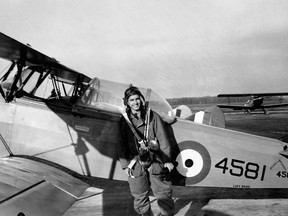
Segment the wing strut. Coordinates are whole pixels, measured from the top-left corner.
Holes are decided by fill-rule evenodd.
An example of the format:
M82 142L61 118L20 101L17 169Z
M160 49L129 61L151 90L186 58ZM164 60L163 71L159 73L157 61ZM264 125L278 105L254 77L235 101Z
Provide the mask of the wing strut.
M22 70L24 66L24 65L19 62L17 64L17 68L18 70L12 85L9 94L8 93L6 100L7 98L7 102L11 102L15 96L16 92L16 86L19 79L21 75Z
M5 81L8 77L11 72L14 68L16 64L17 63L13 61L7 72L0 78L0 81Z
M52 82L54 90L55 90L57 100L58 99L60 99L60 93L59 86L57 86L56 77L55 79L54 75L51 75Z
M41 71L41 73L39 69L38 73L39 71L40 73L40 75L35 86L31 92L33 95L34 95L39 86L40 86L50 73L51 71L51 69L47 70L46 74L45 72L45 69L42 68Z
M14 156L13 152L11 150L3 137L1 133L0 134L0 138L4 146L8 152L10 156Z

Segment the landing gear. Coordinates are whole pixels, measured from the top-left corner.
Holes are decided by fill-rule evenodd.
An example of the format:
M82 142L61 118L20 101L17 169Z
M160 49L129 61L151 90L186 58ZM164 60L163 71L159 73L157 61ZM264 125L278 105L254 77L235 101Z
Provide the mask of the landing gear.
M245 114L251 114L251 110L247 109L246 111L245 109Z

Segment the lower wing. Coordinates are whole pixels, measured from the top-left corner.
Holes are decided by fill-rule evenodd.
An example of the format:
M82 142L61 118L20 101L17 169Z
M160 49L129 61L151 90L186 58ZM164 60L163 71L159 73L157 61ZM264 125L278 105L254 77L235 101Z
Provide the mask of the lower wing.
M63 215L88 187L88 185L79 179L65 172L60 169L32 159L20 157L9 157L5 158L0 158L0 209L1 215L39 215L43 216L50 215L56 216Z
M279 104L273 104L263 105L264 108L270 108L279 107L288 106L288 103L283 103Z

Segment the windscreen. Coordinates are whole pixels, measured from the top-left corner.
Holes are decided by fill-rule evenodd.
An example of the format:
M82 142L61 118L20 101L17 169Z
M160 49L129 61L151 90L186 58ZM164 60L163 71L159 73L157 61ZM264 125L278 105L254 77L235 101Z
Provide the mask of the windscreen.
M123 99L125 90L129 88L130 84L125 84L94 78L90 83L86 91L77 102L76 106L80 106L89 108L93 109L102 110L106 112L121 113L125 112L125 107L123 103ZM149 105L152 109L160 114L168 116L168 112L172 110L172 109L168 102L163 98L152 90L144 88L139 88L139 89L147 101L149 101Z

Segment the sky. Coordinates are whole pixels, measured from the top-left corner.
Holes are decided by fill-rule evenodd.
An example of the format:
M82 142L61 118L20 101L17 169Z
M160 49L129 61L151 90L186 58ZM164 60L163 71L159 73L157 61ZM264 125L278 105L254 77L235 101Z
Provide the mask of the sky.
M29 43L33 48L51 57L55 58L64 65L87 75L117 82L130 83L136 86L151 88L165 98L215 96L220 93L277 92L288 92L288 0L268 0L141 0L47 0L43 1L35 0L0 0L0 31L5 34L25 44ZM7 63L0 61L0 73Z

